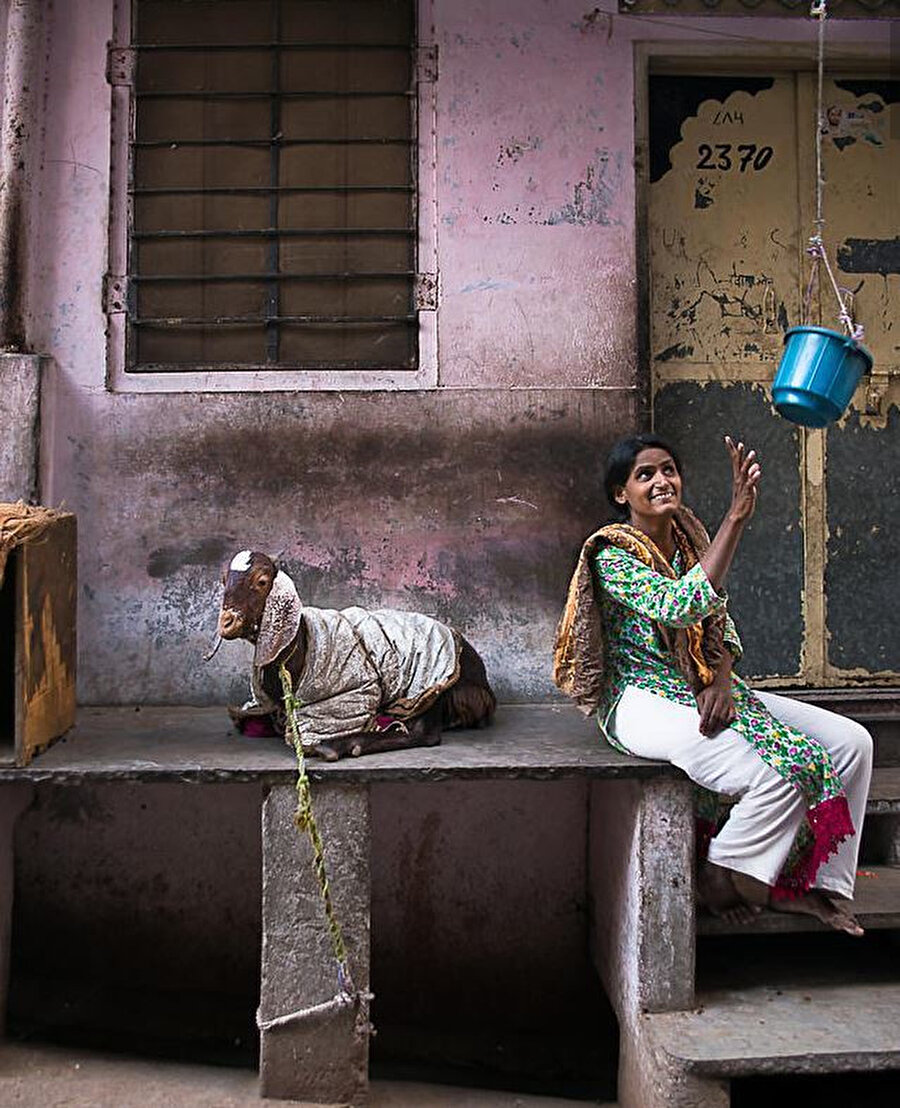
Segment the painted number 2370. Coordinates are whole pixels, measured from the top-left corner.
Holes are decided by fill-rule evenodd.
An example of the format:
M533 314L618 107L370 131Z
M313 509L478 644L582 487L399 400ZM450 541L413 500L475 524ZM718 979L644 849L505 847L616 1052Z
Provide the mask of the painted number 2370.
M696 168L701 169L727 171L737 167L741 173L748 170L761 171L768 165L773 155L773 148L767 145L758 148L756 144L740 144L735 147L730 144L717 144L713 146L704 143L698 146L699 161Z

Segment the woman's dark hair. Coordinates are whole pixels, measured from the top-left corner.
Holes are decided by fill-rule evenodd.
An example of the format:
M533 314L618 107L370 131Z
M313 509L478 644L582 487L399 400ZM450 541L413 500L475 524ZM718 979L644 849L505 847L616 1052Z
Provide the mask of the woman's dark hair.
M629 509L615 501L615 492L626 484L635 464L637 456L644 450L654 448L664 450L671 455L678 473L682 475L682 467L678 455L668 442L653 433L642 433L621 440L614 445L607 456L604 479L604 486L607 498L618 520L627 519Z

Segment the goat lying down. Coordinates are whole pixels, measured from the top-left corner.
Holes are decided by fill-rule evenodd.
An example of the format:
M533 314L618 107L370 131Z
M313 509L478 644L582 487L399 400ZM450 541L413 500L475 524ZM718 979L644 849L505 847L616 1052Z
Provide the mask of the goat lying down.
M290 577L262 552L240 551L222 575L225 588L218 624L220 639L244 638L255 645L251 682L252 700L228 711L239 731L260 733L260 723L268 721L275 732L284 734L285 724L279 665L285 664L301 707L297 715L304 751L332 761L340 757L440 743L442 729L484 726L491 721L496 704L481 658L462 635L434 619L419 613L351 607L340 611L304 606Z

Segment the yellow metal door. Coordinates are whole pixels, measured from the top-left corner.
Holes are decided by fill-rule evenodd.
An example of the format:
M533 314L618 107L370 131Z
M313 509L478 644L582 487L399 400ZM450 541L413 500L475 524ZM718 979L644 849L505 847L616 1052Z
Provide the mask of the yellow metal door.
M745 674L773 682L819 685L896 680L900 667L900 634L882 618L888 596L879 580L879 556L887 541L900 542L900 525L894 503L900 495L898 388L889 377L863 381L847 419L829 432L805 432L776 416L769 394L787 328L800 322L805 303L825 326L838 327L837 304L825 283L808 297L808 241L815 214L815 83L812 73L727 76L654 75L650 80L648 240L650 307L649 330L654 426L677 445L687 466L687 499L713 527L727 507L729 473L721 437L727 433L753 443L765 463L765 484L762 503L743 544L731 587L732 607L746 639ZM825 85L825 236L840 284L853 292L853 306L880 371L896 371L898 346L890 309L897 301L900 207L888 166L899 164L898 82L831 81ZM885 498L878 520L864 521L863 474L881 467ZM860 613L870 630L860 633Z

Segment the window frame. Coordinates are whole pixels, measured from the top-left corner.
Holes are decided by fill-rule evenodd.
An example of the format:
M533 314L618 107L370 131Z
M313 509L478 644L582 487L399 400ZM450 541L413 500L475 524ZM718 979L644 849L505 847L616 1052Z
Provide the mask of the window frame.
M432 0L416 0L417 43L413 67L416 94L413 99L415 154L414 194L416 237L416 298L418 359L416 369L306 369L278 370L265 368L170 371L129 371L126 365L129 245L134 213L130 189L133 178L132 154L136 115L133 91L134 54L131 46L132 0L113 0L113 33L107 56L107 76L111 98L110 136L111 140L108 261L103 290L103 307L107 322L106 386L109 391L127 393L345 391L418 390L437 387L437 279L435 89L437 53L433 38Z

